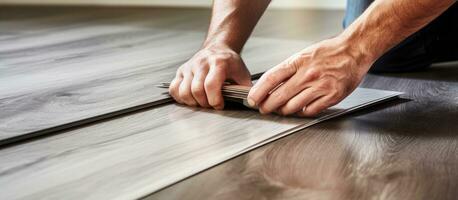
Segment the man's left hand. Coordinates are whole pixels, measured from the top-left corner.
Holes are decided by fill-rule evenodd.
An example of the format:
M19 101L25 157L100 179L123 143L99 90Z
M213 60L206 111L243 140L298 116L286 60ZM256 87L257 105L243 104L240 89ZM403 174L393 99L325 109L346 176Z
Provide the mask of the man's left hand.
M336 104L346 97L357 87L375 59L370 59L370 55L364 55L363 51L357 48L357 45L351 43L346 40L337 37L320 42L305 49L297 53L273 68L267 71L251 89L248 96L248 101L250 105L259 107L260 112L263 114L274 112L284 115L288 115L295 114L308 117L315 116L323 110Z

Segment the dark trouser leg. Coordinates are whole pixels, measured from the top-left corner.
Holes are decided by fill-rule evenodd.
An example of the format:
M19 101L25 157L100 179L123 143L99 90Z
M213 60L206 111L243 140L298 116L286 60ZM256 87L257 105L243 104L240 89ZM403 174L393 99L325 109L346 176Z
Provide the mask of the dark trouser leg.
M421 30L413 34L396 46L391 49L377 60L370 69L370 72L404 72L421 70L427 68L434 62L438 62L454 60L458 60L458 3L455 3L453 6ZM344 21L344 27L349 26L355 19L361 15L364 11L374 0L348 0L346 15Z

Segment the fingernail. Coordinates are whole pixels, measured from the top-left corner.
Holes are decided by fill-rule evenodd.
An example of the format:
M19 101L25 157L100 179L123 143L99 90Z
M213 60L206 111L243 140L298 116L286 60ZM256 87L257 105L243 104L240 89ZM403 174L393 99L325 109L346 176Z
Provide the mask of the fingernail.
M256 105L254 101L250 98L248 98L247 101L250 106L255 107Z

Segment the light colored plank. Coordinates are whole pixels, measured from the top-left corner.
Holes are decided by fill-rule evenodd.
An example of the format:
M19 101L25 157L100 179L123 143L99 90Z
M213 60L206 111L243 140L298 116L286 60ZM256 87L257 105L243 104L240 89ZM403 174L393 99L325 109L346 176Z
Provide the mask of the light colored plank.
M78 26L46 34L33 34L11 40L0 41L0 110L0 143L6 143L24 136L45 133L89 122L110 116L120 111L130 111L134 108L154 105L168 98L165 90L154 87L157 83L171 80L177 68L189 58L199 47L204 36L202 33L146 29L136 24L104 26L96 23L95 25ZM309 43L303 42L255 38L250 41L242 54L253 75L268 69Z
M326 116L317 119L295 118L286 118L273 115L263 116L254 111L245 109L220 111L201 109L196 109L174 105L168 105L116 119L81 128L35 141L9 147L0 151L0 192L5 199L133 199L146 195L256 147L275 138L291 133L296 130L298 125L311 125L343 111L348 111L358 106L392 97L398 93L359 88L345 100L328 111Z

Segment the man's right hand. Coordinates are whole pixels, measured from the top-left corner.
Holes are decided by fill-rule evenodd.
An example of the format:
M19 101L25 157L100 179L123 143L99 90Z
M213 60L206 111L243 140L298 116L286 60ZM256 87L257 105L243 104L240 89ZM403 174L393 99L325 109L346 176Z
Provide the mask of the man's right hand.
M179 103L191 106L212 107L219 110L224 109L224 102L221 91L222 86L226 80L231 80L240 85L252 86L251 77L249 72L239 54L234 51L227 46L223 45L213 45L208 47L204 47L193 56L190 60L185 63L177 70L176 75L169 88L170 95Z

